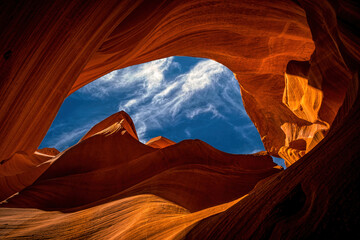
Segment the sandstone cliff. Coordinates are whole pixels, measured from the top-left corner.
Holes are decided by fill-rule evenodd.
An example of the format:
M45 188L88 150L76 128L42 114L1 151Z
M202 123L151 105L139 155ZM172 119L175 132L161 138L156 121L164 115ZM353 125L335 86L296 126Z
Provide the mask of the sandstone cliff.
M0 185L3 198L23 189L20 194L9 199L8 206L68 209L90 203L83 194L88 193L90 201L98 201L101 195L124 194L115 200L66 214L32 209L2 208L0 216L2 234L10 237L67 234L64 226L72 226L85 232L71 230L67 236L90 236L94 238L130 238L134 236L160 238L217 239L251 238L256 239L343 238L350 233L359 238L358 228L359 218L359 129L358 125L360 101L358 96L360 52L360 8L356 1L334 0L309 1L305 0L247 0L243 1L197 0L180 1L170 0L126 0L72 1L57 0L53 1L6 1L1 5L0 24L0 140ZM189 151L200 155L199 162L185 162L197 166L193 178L202 179L200 172L204 172L206 182L217 191L229 183L225 176L233 176L231 171L237 171L236 176L249 167L250 158L255 161L261 156L250 156L243 160L245 167L229 167L227 160L234 157L215 151L222 159L200 158L213 150L204 143L190 141L159 149L140 144L134 137L136 133L130 123L126 130L117 119L104 124L108 127L99 135L92 132L72 148L56 156L39 156L35 153L66 96L88 83L113 70L173 55L181 55L211 58L225 65L233 71L239 83L245 108L258 130L267 151L274 156L280 156L285 159L288 169L260 183L246 196L225 205L214 205L240 196L230 195L220 199L206 193L217 215L211 217L205 209L190 214L188 207L195 211L201 206L203 183L186 190L188 182L181 188L184 193L196 193L191 204L170 191L153 192L152 184L158 189L168 189L160 179L175 178L169 167L178 167L182 177L192 171L183 167L185 159L175 159L170 165L159 163L153 165L163 176L150 171L138 172L132 177L125 174L141 170L133 160L149 155L151 159L160 152L171 154L184 145L191 149L195 146L201 153ZM124 180L133 179L133 188L117 183L117 193L103 183L112 184L110 172L123 171L114 165L128 163L132 170L116 176ZM119 231L99 223L105 219L111 224L114 219L128 223ZM73 185L80 194L67 201ZM46 221L52 217L57 218L59 225ZM115 151L116 146L125 146L120 154ZM249 177L251 187L258 180ZM106 133L113 142L102 139ZM139 177L145 175L150 185ZM95 157L104 155L104 162ZM25 215L28 222L19 222ZM146 195L132 195L140 192ZM82 175L89 178L80 180ZM157 225L154 231L148 230Z
M18 189L19 193L8 198L0 204L0 223L16 230L8 232L6 227L0 229L0 233L10 238L28 237L30 233L35 239L45 235L54 238L71 238L88 235L96 229L97 233L92 237L113 237L117 235L122 238L141 239L151 232L153 239L166 235L164 231L171 233L174 237L186 234L186 228L199 220L223 211L244 197L259 181L282 171L281 167L275 165L269 155L235 155L222 152L199 140L187 140L176 144L168 139L158 137L149 143L159 142L155 147L150 147L140 142L133 135L136 131L133 127L131 118L124 112L119 112L98 123L84 136L80 142L42 164L35 166L38 171L31 168L25 173L35 177L36 181ZM95 211L100 217L91 223L92 227L87 227L75 232L66 230L59 232L60 225L67 224L75 226L86 216L91 216ZM117 230L100 232L98 221L104 221L102 228L109 228L116 220ZM7 178L7 183L13 184L13 179ZM108 214L114 215L116 219L108 218ZM38 218L32 218L33 214L37 214ZM19 223L25 219L26 224Z

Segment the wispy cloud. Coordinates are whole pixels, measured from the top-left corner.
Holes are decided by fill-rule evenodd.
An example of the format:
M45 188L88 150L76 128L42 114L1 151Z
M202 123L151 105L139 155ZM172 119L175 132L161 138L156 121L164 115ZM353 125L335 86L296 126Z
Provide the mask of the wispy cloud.
M187 72L180 75L172 79L168 79L164 82L166 72L173 64L178 65L171 59L169 60L159 60L150 65L143 65L142 72L149 73L145 68L149 68L158 73L154 75L141 74L147 84L145 87L144 94L139 94L134 98L127 101L121 101L118 110L125 110L131 115L138 129L139 138L144 141L148 140L147 131L153 129L160 128L165 125L174 124L184 118L192 119L199 115L207 113L218 118L224 118L217 108L225 103L221 100L216 102L216 98L221 98L219 90L224 91L228 91L231 86L225 86L229 80L233 81L233 75L226 67L212 60L202 60ZM209 96L213 98L215 102L209 103L208 101ZM147 87L152 84L154 83L154 87ZM217 85L222 85L222 89ZM230 104L234 104L232 99ZM152 77L156 78L153 82Z
M94 124L87 124L87 125L80 128L74 129L64 132L64 131L60 134L51 139L48 144L49 144L59 150L63 150L75 144L80 138L86 134Z
M186 128L184 131L187 137L190 138L191 137L191 133L189 129Z
M198 115L200 114L207 113L213 113L211 114L215 117L220 117L224 118L225 117L221 115L213 104L207 104L206 106L202 108L200 107L193 110L187 111L186 113L186 117L192 119Z
M173 57L170 57L130 67L116 71L114 71L79 89L79 92L91 95L93 97L103 98L109 96L109 94L114 93L118 91L123 88L134 87L134 86L138 87L138 94L151 93L155 89L161 86L164 80L164 73L171 68L169 67L178 68L178 64L173 64Z
M57 131L62 130L59 134L52 132L53 136L48 138L46 146L55 146L61 150L77 142L92 126L106 115L110 115L117 111L124 110L130 115L135 124L139 138L143 143L155 136L154 132L162 134L169 130L173 131L171 136L183 135L181 139L188 138L200 138L199 134L205 138L214 140L229 137L229 144L224 143L224 140L218 140L219 144L227 148L222 150L237 153L246 153L262 150L262 144L255 128L247 116L242 104L239 86L232 72L224 66L212 60L204 59L190 60L191 64L176 57L172 57L134 66L112 72L87 85L72 95L78 101L82 101L77 116L82 116L82 121L75 127L74 115L68 114L67 126L51 126ZM89 107L87 115L83 115L83 104ZM193 125L196 121L202 125L197 126ZM179 65L182 60L186 65Z

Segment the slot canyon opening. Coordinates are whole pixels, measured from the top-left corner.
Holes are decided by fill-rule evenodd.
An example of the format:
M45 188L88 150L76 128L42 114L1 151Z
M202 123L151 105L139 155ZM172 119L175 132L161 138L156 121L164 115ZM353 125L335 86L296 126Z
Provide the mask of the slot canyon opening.
M224 152L235 154L251 154L265 150L259 134L256 128L245 111L240 93L240 87L232 72L225 66L213 60L201 58L174 56L153 61L113 71L81 88L66 98L39 148L55 148L62 151L77 143L93 126L116 112L123 111L129 114L133 121L140 141L144 143L155 137L161 136L177 142L187 139L199 139ZM272 157L275 163L285 168L284 159Z
M1 69L0 190L0 235L10 239L28 238L159 239L165 238L184 239L278 239L341 239L359 236L359 155L359 74L359 6L353 1L89 1L75 1L70 4L60 1L6 1L2 8ZM51 134L63 142L75 135L84 136L87 130L67 127L64 122L56 127L65 135L56 135L54 118L69 93L76 92L65 100L63 107L80 93L79 88L113 70L169 56L178 55L204 57L217 60L230 68L239 82L245 107L258 130L266 150L273 155L283 157L288 167L285 172L274 166L269 156L241 155L230 156L195 140L182 141L174 146L158 150L142 144L124 131L106 132L87 139L55 156L35 153L43 139L42 148ZM207 120L201 122L207 134L215 133L225 125L206 100L205 110L187 114L193 120L202 117ZM87 100L95 116L97 108L105 114L93 124L122 109L130 111L139 110L141 101L133 101L129 96L122 105L115 99L111 100L114 108L106 114L102 110L111 106L104 101L97 107ZM148 123L156 124L154 116L165 109L158 107L135 127L149 133ZM69 114L68 121L85 125L76 115L91 120L91 116L79 111ZM182 105L189 107L195 102L191 100ZM175 86L163 94L169 94L176 90ZM44 138L53 121L53 129ZM101 92L101 86L94 85L96 91ZM145 80L138 83L147 89ZM165 134L155 133L147 138ZM241 156L240 161L233 161L237 156ZM256 167L254 159L261 160Z

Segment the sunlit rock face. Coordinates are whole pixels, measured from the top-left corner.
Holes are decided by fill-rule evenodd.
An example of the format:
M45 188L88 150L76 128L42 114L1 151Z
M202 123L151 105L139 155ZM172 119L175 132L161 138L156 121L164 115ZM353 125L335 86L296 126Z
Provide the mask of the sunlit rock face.
M20 33L15 41L7 42L2 46L4 52L11 51L10 57L4 61L4 76L8 76L3 83L6 90L12 85L20 86L7 94L3 100L4 109L0 119L3 123L0 134L4 140L0 146L3 150L0 159L7 159L17 151L33 152L41 142L65 97L86 84L113 70L173 55L181 55L210 58L223 64L233 71L240 85L245 107L250 117L259 131L267 151L276 156L285 143L286 136L281 127L284 123L294 124L299 128L310 123L294 113L282 100L285 89L284 73L290 61L309 61L314 51L314 44L304 10L294 2L287 1L195 1L157 1L106 1L106 3L63 5L61 1L38 6L34 3L22 6L26 11L21 17L30 16L20 29L16 21L9 21L4 34L8 40L15 28ZM344 90L336 88L340 95L339 103L327 121L332 120L344 95ZM9 2L8 8L3 11L13 15L19 10ZM18 75L12 70L16 66L24 75ZM46 42L52 43L44 51L42 45ZM37 100L33 103L18 94ZM28 61L20 61L21 56L27 56ZM36 30L31 30L32 24L36 22ZM27 41L34 45L23 45ZM315 87L321 88L321 81ZM25 82L31 86L19 84ZM45 32L40 29L50 29ZM57 9L64 9L61 13Z
M56 148L41 148L43 149L38 149L35 153L39 154L43 154L51 156L53 156L53 157L60 153Z
M156 137L149 140L146 144L147 145L154 148L162 148L170 146L175 144L175 142L171 140L161 136Z
M105 7L101 2L85 5L64 6L59 2L37 5L33 3L26 7L30 19L19 28L16 21L10 21L4 32L6 40L11 36L17 37L16 41L8 41L2 47L6 55L3 59L5 81L3 83L5 90L14 84L20 87L3 97L3 109L0 121L4 123L0 133L4 140L0 146L3 150L0 159L7 159L17 151L33 152L42 140L64 98L79 88L113 70L173 55L183 55L210 58L223 64L233 71L240 85L245 108L259 131L266 150L274 156L284 158L288 166L309 150L321 140L329 128L344 98L347 85L351 77L336 46L321 37L317 37L318 33L312 33L308 26L305 11L296 3L289 1L211 1L144 1L106 1ZM289 148L288 139L294 141L301 138L307 142L306 150ZM3 12L19 11L10 2ZM34 102L26 100L18 94L40 100ZM292 130L304 133L297 136L288 136ZM10 70L15 67L21 69L22 75ZM31 31L31 21L36 22L37 28ZM52 42L44 51L42 45L46 42ZM21 35L12 35L13 29L17 29ZM317 32L332 31L320 27ZM21 56L27 56L28 61L20 61ZM344 79L341 83L334 81L340 77ZM64 27L71 21L72 28ZM84 14L72 15L72 11ZM59 8L64 9L61 15L58 11ZM21 84L22 80L31 86ZM34 45L24 45L25 41ZM66 40L59 42L62 36ZM26 141L31 135L32 141ZM319 45L315 52L315 44ZM36 30L40 34L33 34Z
M137 188L127 195L121 195L124 188L109 189L112 175L101 172L111 170L114 165L157 152L172 156L168 149L176 149L191 142L180 143L163 149L138 144L135 131L127 120L112 120L104 124L103 132L98 133L98 127L75 146L57 156L35 153L65 97L86 84L113 70L169 56L180 55L210 58L223 64L233 71L240 85L244 106L259 132L266 149L272 156L283 156L289 169L259 183L246 197L213 211L217 216L202 215L198 218L191 218L184 226L174 225L187 231L168 231L155 221L157 237L198 239L271 238L275 239L314 238L342 238L347 233L357 234L359 206L359 155L359 102L358 97L360 52L359 6L351 1L266 1L259 0L237 1L167 1L163 0L149 1L112 0L104 1L73 1L70 5L62 0L44 2L28 1L17 2L7 1L1 6L0 25L0 47L2 56L0 60L0 166L2 199L21 190L20 194L10 199L7 206L67 209L86 205L102 197L120 194L117 202L104 202L113 212L112 206L118 206L117 217L122 220L130 215L125 208L148 198L137 197ZM206 181L207 185L199 185L199 189L190 191L184 186L184 194L194 193L194 201L189 203L171 191L147 192L157 204L153 209L158 214L157 206L165 206L167 216L179 213L187 214L205 207L216 207L239 196L226 195L221 199L216 198L208 205L203 205L200 190L205 186L222 188L228 181ZM11 232L13 237L42 229L52 236L58 228L43 221L55 215L38 210L17 210L1 209L1 223L11 221L21 232ZM120 232L89 227L95 238L140 236L136 229ZM75 211L73 224L85 229L90 215L108 208L96 204L87 212ZM119 154L113 151L117 143L126 147L123 154L126 160L114 163ZM34 214L38 214L37 222L20 225L17 220L26 215L29 220ZM211 152L204 143L194 142L201 151L196 160ZM237 171L235 166L228 167L226 158L222 154L221 172ZM149 219L151 212L146 206L144 211L129 217ZM70 187L77 179L79 194L68 200L75 190ZM152 164L156 169L165 171L170 163ZM91 192L88 199L83 194L89 186L100 190ZM127 182L127 171L115 175ZM93 156L104 156L104 162ZM183 163L184 159L177 159L175 163ZM56 217L65 219L60 212ZM194 178L202 179L199 173ZM63 191L54 191L60 186ZM4 233L10 234L3 226Z
M4 200L14 194L22 190L26 187L30 185L49 167L51 160L54 156L46 154L37 151L32 154L28 154L24 152L18 152L13 155L9 160L5 162L1 165L0 180L0 201Z
M9 233L4 229L0 229L0 233L10 238L29 237L23 230L30 230L32 238L41 238L39 236L72 238L76 236L113 237L118 234L129 239L143 239L145 232L152 232L154 239L159 238L166 232L172 233L174 238L184 235L188 226L207 217L223 211L243 198L259 181L282 171L282 168L274 164L271 157L267 155L235 155L222 152L199 140L187 140L177 143L162 137L155 138L146 145L138 141L131 118L123 111L109 117L96 125L84 136L80 142L48 161L45 169L41 163L37 167L42 171L36 180L16 195L9 198L1 204L0 214L10 216L12 220L0 218L1 224L9 224L17 230ZM93 228L86 227L78 232L67 231L59 233L59 226L63 224L75 224L74 220L84 221L84 216L90 216L95 212L100 216L99 221L108 221L103 227L109 228L113 222L106 217L110 213L123 224L119 225L116 230L92 235ZM19 227L19 220L30 218L35 212L39 217L30 221L39 227L35 232L29 226ZM41 210L58 210L54 215ZM36 208L40 210L27 211L18 208ZM97 220L91 223L97 229ZM61 218L72 219L61 222ZM137 233L142 228L142 234ZM12 179L8 179L10 184Z
M120 126L123 131L126 131L131 136L135 139L138 140L138 138L134 123L133 122L129 115L125 112L124 111L120 111L120 112L114 114L99 123L94 126L82 137L80 141L82 141L94 135L102 133L105 134L106 130L111 135L111 131L115 131L118 130Z

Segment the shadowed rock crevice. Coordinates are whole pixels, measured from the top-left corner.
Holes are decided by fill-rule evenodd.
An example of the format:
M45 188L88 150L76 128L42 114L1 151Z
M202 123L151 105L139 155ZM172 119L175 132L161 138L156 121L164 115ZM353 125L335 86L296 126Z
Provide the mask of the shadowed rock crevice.
M0 182L7 195L23 190L0 207L0 234L11 239L23 238L164 239L259 239L268 237L276 239L346 239L349 234L359 240L359 213L360 103L359 93L360 43L359 28L360 10L358 2L343 0L296 0L245 0L134 1L126 0L90 1L76 0L69 3L63 0L41 2L35 1L5 1L0 10L0 77L0 140ZM235 161L234 156L228 155L196 142L174 145L158 149L138 144L137 140L117 122L100 134L95 134L55 157L33 156L66 96L92 81L114 70L157 59L176 55L202 57L216 60L231 69L239 82L246 111L258 130L267 151L273 156L283 156L289 166L284 172L274 167L271 160L263 156L245 156L243 160ZM82 207L92 203L95 205L71 213L47 211L19 207L57 208ZM123 196L101 204L101 199L120 194L125 185L132 188L131 196ZM123 144L124 158L120 159L114 143ZM274 173L279 174L269 178L250 191L257 182ZM188 168L187 164L203 164L207 166ZM239 177L236 187L229 176ZM215 204L204 209L204 200ZM114 177L118 177L116 190L113 186ZM180 157L184 152L195 157ZM152 161L144 160L144 156L152 156ZM122 160L126 167L117 168ZM186 145L194 151L182 149ZM206 170L211 165L211 173Z
M136 131L129 115L122 111L110 116L94 126L79 143L66 150L53 159L41 175L31 185L24 189L1 205L2 207L23 208L36 208L46 210L59 210L67 212L72 208L78 210L98 205L102 200L110 197L112 201L141 194L152 194L177 204L193 212L235 200L245 195L255 186L257 182L269 176L282 171L281 167L275 165L269 155L239 155L224 153L199 140L189 140L153 148L141 143L133 136ZM212 183L212 187L208 189L208 183ZM166 143L171 141L167 139Z
M277 204L264 220L264 224L259 226L252 238L265 240L266 239L275 239L279 235L272 232L276 232L278 223L286 222L289 223L291 218L296 218L296 216L303 208L305 204L306 200L306 196L300 184L299 184L287 194L285 198Z

